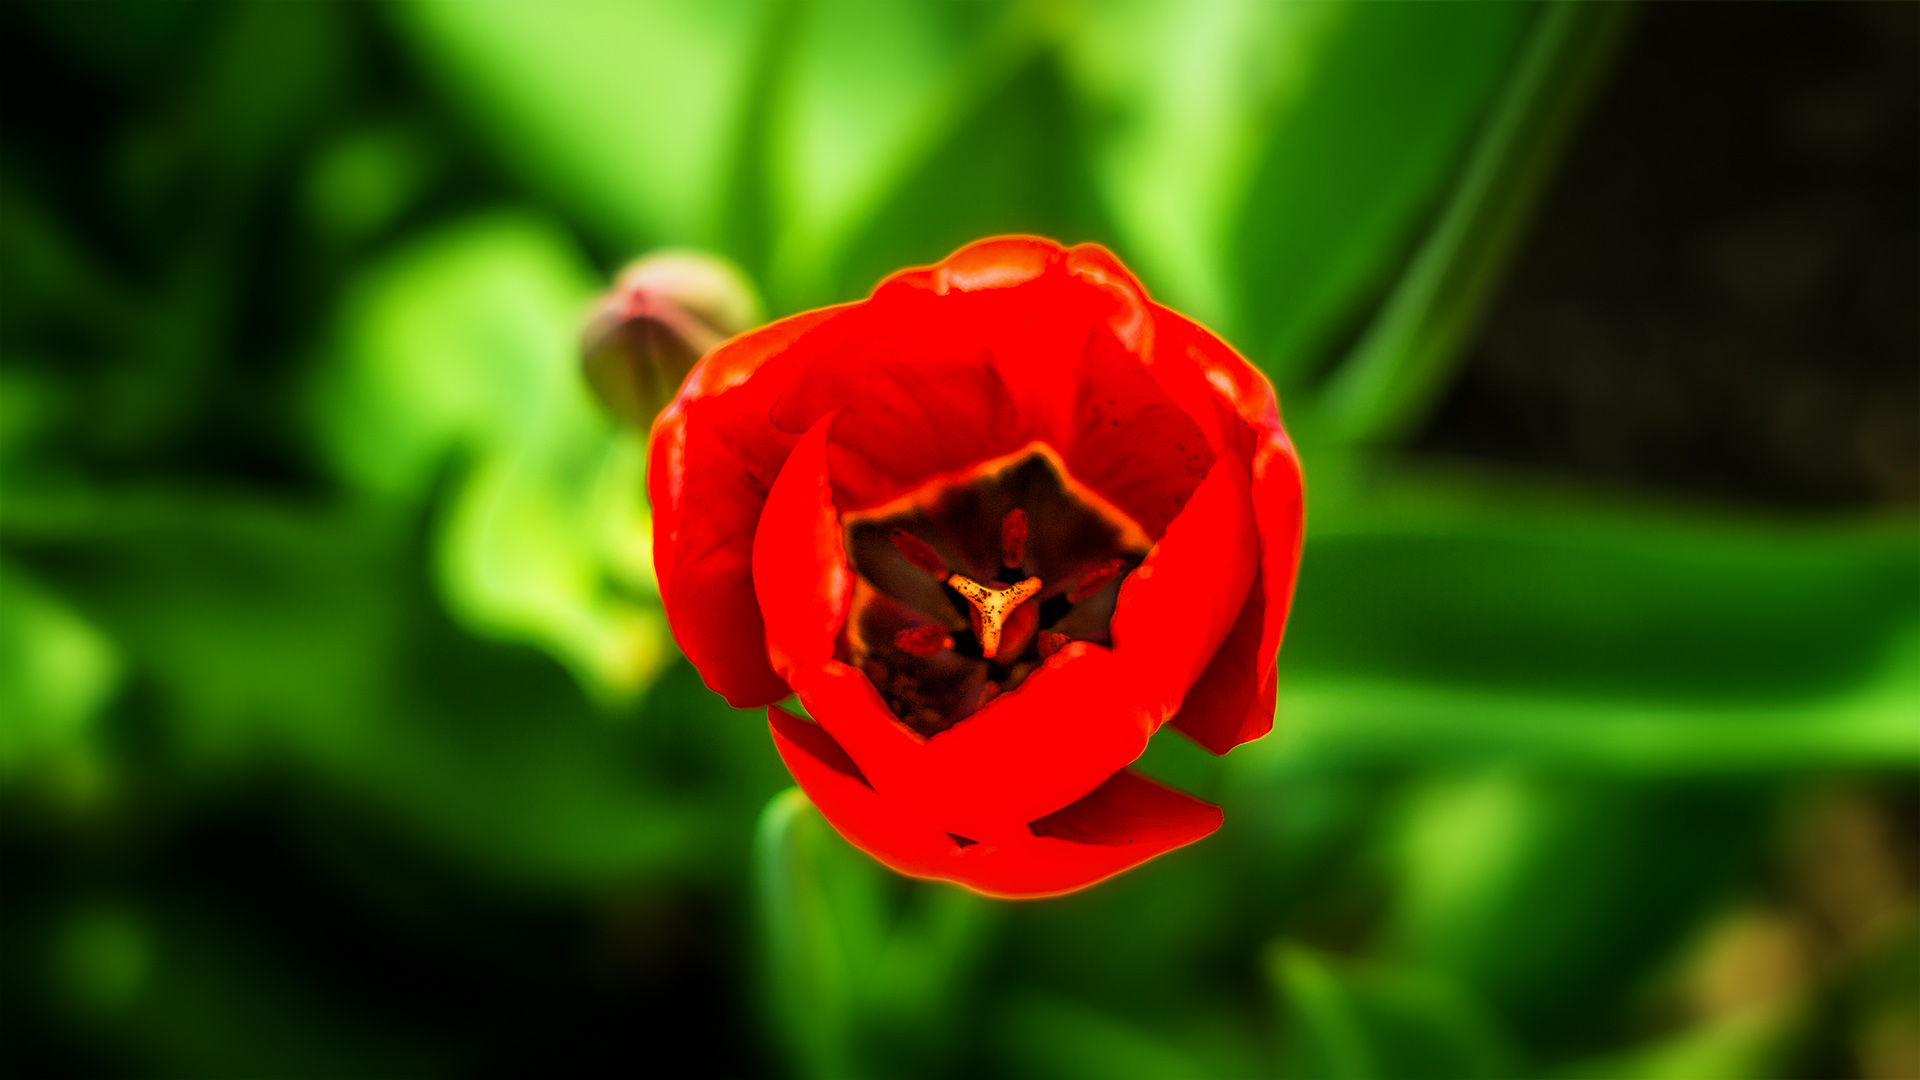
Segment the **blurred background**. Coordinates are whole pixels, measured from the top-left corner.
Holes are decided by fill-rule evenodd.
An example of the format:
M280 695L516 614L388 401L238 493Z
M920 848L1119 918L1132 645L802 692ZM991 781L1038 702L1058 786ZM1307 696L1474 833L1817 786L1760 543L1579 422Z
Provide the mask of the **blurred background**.
M1920 6L1146 2L276 2L12 3L0 7L0 1066L15 1076L447 1076L1622 1077L1920 1076ZM1110 245L1162 300L1207 322L1271 374L1308 468L1309 528L1274 734L1219 760L1165 732L1142 767L1226 808L1220 833L1077 896L1015 905L893 876L840 842L789 788L759 713L736 713L706 691L666 636L650 571L641 439L604 416L579 380L576 342L586 303L628 258L666 244L720 252L752 277L773 316L863 295L882 274L1005 230Z

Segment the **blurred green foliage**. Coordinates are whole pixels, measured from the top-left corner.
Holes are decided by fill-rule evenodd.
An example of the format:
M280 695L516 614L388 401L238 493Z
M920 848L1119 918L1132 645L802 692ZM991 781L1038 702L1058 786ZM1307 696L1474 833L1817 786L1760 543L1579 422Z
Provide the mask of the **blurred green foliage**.
M589 690L603 697L629 697L652 681L670 647L651 572L650 519L644 500L644 442L638 433L620 431L594 404L574 365L578 314L595 290L591 269L556 226L504 216L477 220L419 239L389 262L369 269L344 302L338 366L324 371L314 398L321 444L346 484L400 505L418 505L454 456L461 458L462 478L447 497L437 559L444 590L456 614L474 627L543 645L572 668Z
M16 4L0 10L0 57L17 105L0 124L0 1042L0 1068L19 1074L391 1075L635 1069L730 1074L1318 1077L1763 1076L1896 1060L1920 987L1896 975L1916 947L1911 895L1878 792L1910 790L1920 759L1920 573L1912 518L1787 519L1586 491L1408 455L1628 18L1616 5L775 0L530 4L488 0L262 3ZM778 314L861 295L881 274L1006 230L1107 243L1166 301L1213 324L1275 378L1308 466L1312 514L1274 736L1218 760L1168 735L1142 765L1227 808L1222 832L1086 894L1016 906L893 876L843 844L787 783L758 715L729 711L672 650L651 578L642 441L597 412L577 375L574 344L585 302L625 257L669 243L714 249L750 271ZM1767 913L1744 938L1715 930L1756 905Z

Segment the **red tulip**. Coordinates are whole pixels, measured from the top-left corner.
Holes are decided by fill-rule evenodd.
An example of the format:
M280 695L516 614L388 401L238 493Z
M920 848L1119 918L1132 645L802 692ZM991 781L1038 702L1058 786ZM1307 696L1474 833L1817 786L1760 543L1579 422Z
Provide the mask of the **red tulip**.
M710 686L738 707L771 705L795 693L812 720L769 707L774 743L799 784L845 838L896 870L1013 898L1073 891L1213 832L1221 810L1127 769L1164 722L1218 754L1271 729L1275 696L1274 665L1299 555L1303 519L1299 468L1268 381L1205 328L1155 303L1111 253L1093 244L1068 248L1034 237L1004 237L972 243L936 266L895 273L863 301L801 314L732 339L701 359L652 431L650 477L657 575L673 634Z

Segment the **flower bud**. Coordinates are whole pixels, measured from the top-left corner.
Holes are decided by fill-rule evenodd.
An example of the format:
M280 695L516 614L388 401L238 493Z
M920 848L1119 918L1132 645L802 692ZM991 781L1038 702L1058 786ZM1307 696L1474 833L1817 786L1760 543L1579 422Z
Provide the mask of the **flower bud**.
M640 258L623 269L613 288L594 303L581 339L585 377L605 407L617 417L644 430L678 390L690 367L713 346L762 322L760 302L751 283L735 267L720 258L695 251L665 250Z

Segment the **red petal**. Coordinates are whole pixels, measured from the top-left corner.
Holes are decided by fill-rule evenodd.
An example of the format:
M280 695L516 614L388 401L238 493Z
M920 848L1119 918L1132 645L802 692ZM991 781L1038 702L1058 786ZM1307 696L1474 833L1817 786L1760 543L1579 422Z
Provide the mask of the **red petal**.
M668 621L677 641L708 685L737 707L765 705L791 692L771 668L765 649L765 633L752 582L752 543L767 489L797 438L768 423L766 411L783 380L762 376L763 365L789 348L803 335L846 310L828 309L795 316L728 341L695 365L676 400L656 422L651 436L648 487L653 510L654 562ZM689 492L697 492L697 506L689 513Z
M1298 459L1282 424L1270 383L1240 355L1196 324L1169 310L1155 307L1158 347L1165 352L1180 351L1196 364L1228 410L1248 426L1248 436L1236 454L1249 463L1251 478L1250 495L1260 539L1260 597L1238 616L1230 641L1222 645L1218 673L1210 669L1191 691L1195 699L1184 705L1175 725L1216 754L1270 731L1273 722L1275 665L1294 586L1304 529L1303 493ZM1242 621L1259 619L1258 644L1247 646L1251 631ZM1244 698L1245 715L1234 718L1235 701ZM1253 689L1238 693L1234 686Z
M865 509L891 499L929 479L1018 449L1029 441L1000 372L987 358L985 345L961 323L952 300L931 304L925 295L886 305L875 299L807 344L812 355L797 367L792 382L770 411L774 424L788 431L803 431L822 416L838 410L843 416L834 433L832 462L837 500L848 511Z
M1110 333L1095 333L1084 342L1075 365L1063 365L1076 381L1060 402L1072 405L1071 421L1064 419L1053 440L1073 476L1111 501L1139 523L1149 538L1158 540L1214 464L1215 453L1204 431L1186 410L1169 398L1135 355L1126 351Z
M818 726L793 716L777 706L768 708L769 722L776 748L793 777L833 827L851 843L897 871L921 877L943 877L957 845L947 834L899 813L863 781L837 743Z
M868 676L843 662L830 660L793 672L794 687L808 711L859 766L871 785L890 794L910 791L923 765L918 753L927 741L892 715Z
M1295 585L1304 536L1303 489L1299 463L1290 443L1282 432L1263 441L1255 454L1251 494L1261 539L1264 610L1259 655L1262 660L1263 681L1271 681ZM1254 725L1262 733L1270 728L1272 701L1268 699L1265 726Z
M803 751L813 763L806 767L823 766L870 789L869 785L857 766L839 745L818 725L796 716L777 705L768 707L768 716L777 746L783 743L791 744L793 748ZM799 772L789 760L789 771ZM783 759L789 757L783 746L781 750Z
M1265 610L1264 574L1256 574L1246 602L1230 632L1183 700L1170 724L1206 749L1222 755L1235 746L1268 733L1272 728L1276 694L1274 664L1260 652Z
M802 336L826 320L844 312L845 307L814 310L766 326L724 343L693 366L675 400L657 419L650 438L649 490L656 538L654 549L655 566L664 591L671 577L677 551L682 545L678 534L685 509L689 468L713 473L712 465L731 466L733 461L711 462L689 457L687 425L693 408L743 386L732 411L744 414L745 423L736 422L721 413L703 412L701 425L716 419L755 450L768 441L778 444L776 450L755 456L781 461L794 440L793 434L781 432L755 415L746 399L778 388L745 386L768 360L783 353ZM744 450L750 447L732 443L722 449ZM764 498L763 489L751 502L756 504ZM760 427L758 438L751 429Z
M826 446L835 415L820 418L796 445L772 487L758 524L752 551L753 586L766 627L766 649L775 671L790 682L797 666L819 663L831 657L850 604L853 576L846 559L842 529L832 499L827 469Z
M1141 754L1157 720L1142 709L1133 678L1106 649L1076 642L1055 655L1014 693L999 696L959 725L924 740L892 716L865 675L834 660L793 674L794 684L808 710L850 755L876 790L947 831L979 839L1012 830L1081 796Z
M988 895L1010 898L1053 896L1087 886L1211 833L1221 823L1220 809L1166 788L1128 770L1118 771L1081 799L1024 827L981 840L941 829L865 784L839 744L819 727L775 707L767 710L775 746L793 776L831 825L851 843L897 871L911 875L952 881Z
M836 430L833 463L837 499L844 510L865 509L887 501L934 475L953 471L1041 440L1056 448L1074 476L1114 503L1156 540L1211 465L1215 436L1207 391L1187 363L1151 372L1143 364L1155 317L1142 289L1110 253L1091 244L1069 249L1036 238L1008 237L968 246L936 267L897 274L877 288L857 330L846 323L845 338L803 374L774 417L783 427L797 431L831 408L847 408L849 418ZM1175 400L1163 386L1175 387L1188 401Z
M980 839L1030 821L1086 794L1113 772L1139 758L1158 719L1143 708L1136 678L1108 649L1078 641L1061 650L1025 680L1015 693L1003 694L958 725L929 739L916 756L916 795L943 812L949 830Z
M943 876L984 894L1008 898L1035 898L1058 895L1084 888L1214 832L1223 821L1220 808L1165 787L1130 770L1120 770L1081 799L1031 824L1028 834L959 849Z
M1015 235L991 238L966 245L933 267L899 272L891 276L876 289L876 296L887 287L909 284L915 287L929 289L939 295L1013 287L1040 276L1059 260L1065 251L1057 242L1040 237Z
M1152 308L1144 287L1110 250L1098 244L1088 243L1069 248L1060 266L1071 280L1087 292L1100 317L1129 352L1139 356L1150 348L1153 323Z
M926 797L953 808L952 831L978 836L1029 821L1085 794L1112 772L1138 758L1158 719L1142 707L1136 679L1107 649L1088 643L1072 643L1054 655L1013 693L999 697L962 723L930 740L919 756L926 760L917 780Z
M1216 830L1224 817L1219 808L1165 786L1130 769L1120 770L1083 798L1030 824L1030 830L1035 836L1070 841L1085 845L1116 847L1145 844L1164 851L1196 840Z
M1201 674L1239 616L1260 559L1260 541L1249 496L1249 482L1238 460L1225 457L1214 466L1183 512L1140 565L1122 583L1111 626L1114 653L1135 676L1145 704L1153 713L1156 725L1173 716L1189 688Z
M1182 355L1195 365L1209 384L1248 423L1265 432L1285 438L1276 397L1271 384L1262 373L1236 351L1205 328L1176 312L1153 304L1156 328L1156 349L1163 355Z

